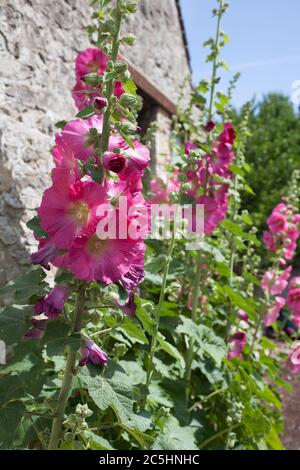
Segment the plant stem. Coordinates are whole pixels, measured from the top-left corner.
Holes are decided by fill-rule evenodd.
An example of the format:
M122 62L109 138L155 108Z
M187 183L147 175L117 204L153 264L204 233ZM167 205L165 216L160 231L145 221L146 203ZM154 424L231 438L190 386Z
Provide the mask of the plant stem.
M214 435L207 439L199 446L198 450L202 450L203 449L209 444L220 437L221 437L225 434L227 434L231 432L235 429L240 426L240 424L236 424L236 425L230 427Z
M157 344L161 312L165 296L165 292L167 284L167 280L171 261L176 239L176 223L178 216L178 204L175 213L174 222L174 226L172 236L169 247L166 261L163 274L163 278L158 305L155 314L155 332L151 340L150 354L148 363L147 372L146 386L148 391L151 381L153 370L153 360L155 355ZM181 189L180 187L179 198L179 204L181 199Z
M100 148L102 156L108 149L109 143L109 139L111 127L112 100L113 96L115 81L114 77L108 81L106 85L105 96L108 101L107 109L104 115L103 123L103 127ZM120 4L119 0L117 0L117 16L116 20L115 33L113 37L112 45L112 49L110 57L110 60L113 64L117 59L119 50L120 42L120 34L122 21L123 17L119 6Z
M69 394L75 372L77 351L74 351L69 348L67 358L63 381L59 395L57 405L55 412L55 417L53 420L51 433L48 450L55 450L58 448L62 430L62 424ZM74 320L72 334L76 334L80 333L83 314L85 301L85 290L82 286L78 291L74 314Z

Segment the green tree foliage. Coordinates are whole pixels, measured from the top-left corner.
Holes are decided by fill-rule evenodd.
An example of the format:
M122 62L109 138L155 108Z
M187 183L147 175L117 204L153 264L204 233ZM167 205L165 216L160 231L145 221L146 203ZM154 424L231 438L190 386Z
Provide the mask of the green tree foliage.
M275 205L279 203L281 198L288 190L293 170L298 169L300 162L300 115L296 113L288 97L275 93L269 93L258 105L253 107L250 117L249 124L250 135L246 147L246 160L252 168L248 181L255 194L245 192L243 196L242 205L251 213L255 223L260 229L264 229L265 221Z

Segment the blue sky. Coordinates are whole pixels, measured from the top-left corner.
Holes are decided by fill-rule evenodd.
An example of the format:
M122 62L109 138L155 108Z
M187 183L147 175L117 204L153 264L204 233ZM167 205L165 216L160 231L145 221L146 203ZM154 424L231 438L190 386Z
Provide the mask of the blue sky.
M270 91L280 91L290 96L292 95L292 83L300 78L300 0L230 0L230 7L223 20L222 30L230 36L230 43L226 45L222 55L230 67L230 73L225 72L221 87L225 90L231 74L239 70L242 74L234 98L234 105L240 106L255 95L259 99L266 93ZM216 0L180 0L187 33L195 84L202 78L207 78L211 74L209 65L204 63L207 50L202 47L202 43L211 36L215 36L216 18L212 18L211 11L217 4Z

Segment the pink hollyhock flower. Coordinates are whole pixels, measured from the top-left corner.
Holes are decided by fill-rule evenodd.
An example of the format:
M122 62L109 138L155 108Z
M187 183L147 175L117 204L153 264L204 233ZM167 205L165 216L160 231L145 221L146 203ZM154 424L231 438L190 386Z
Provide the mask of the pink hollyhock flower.
M291 273L292 268L291 266L286 269L280 273L279 273L274 270L267 271L264 275L261 282L261 286L264 291L269 293L273 295L280 295L283 291L288 285L288 283Z
M197 145L193 142L191 141L187 141L185 144L185 153L186 155L190 155L190 153L192 150L196 150L198 149Z
M119 174L119 178L124 181L128 180L128 179L137 175L141 177L143 176L144 172L150 161L150 153L147 147L142 144L137 140L133 140L133 150L119 135L114 135L110 137L109 144L109 151L113 152L116 148L120 149L121 154L126 157L126 164L123 170Z
M118 238L101 240L96 233L96 227L91 227L81 236L75 239L69 251L68 258L68 266L72 273L80 279L88 281L99 281L107 285L114 282L122 280L128 273L131 268L136 256L144 258L144 250L140 250L140 242L128 238L124 240Z
M287 299L287 304L290 309L295 316L299 316L300 314L300 277L294 277L290 283Z
M118 302L116 304L123 312L127 316L132 318L135 314L137 306L136 305L134 301L134 293L132 292L131 291L129 295L128 301L127 303L123 305Z
M66 145L73 151L75 157L86 162L91 156L96 156L96 152L93 143L99 143L99 136L102 132L103 117L100 115L96 115L84 120L82 119L77 119L69 122L64 128L61 134L61 136Z
M288 260L292 260L295 254L295 252L297 248L297 243L293 241L289 241L287 244L285 240L284 245L284 246L282 254L283 257Z
M97 73L100 77L105 71L107 66L108 58L100 49L96 48L88 48L83 51L79 53L75 60L75 71L77 80L80 80L86 75L93 72Z
M243 359L242 352L247 342L247 337L246 333L240 331L236 333L231 337L229 341L231 350L228 354L227 358L229 359L227 360L231 360L235 357L236 357L240 359Z
M286 216L279 212L273 211L273 212L269 218L267 219L267 223L270 230L273 234L277 235L283 232L286 232L288 228L288 222L286 218Z
M271 307L266 315L265 314L264 320L264 324L266 327L270 326L276 322L280 314L281 309L285 306L286 302L285 298L279 297L275 297L275 304Z
M216 154L217 158L217 159L214 163L213 167L217 172L220 168L227 167L231 164L234 158L234 152L232 151L232 147L231 145L227 143L222 142L217 145L218 146L214 145L214 150Z
M276 239L274 235L267 231L264 231L263 234L263 241L267 249L268 250L274 252L276 251Z
M43 266L46 270L50 270L50 266L49 263L55 259L58 255L58 251L57 246L53 243L49 243L39 248L37 252L31 254L31 261L33 265L39 265Z
M105 188L94 182L84 181L77 180L73 185L68 185L62 180L57 180L53 186L45 191L40 208L38 210L38 214L40 218L42 227L49 235L58 248L69 248L76 237L83 233L87 226L95 220L98 206L107 202Z
M290 353L289 356L290 362L290 366L291 372L295 374L299 372L300 372L300 344L297 344Z
M49 320L40 320L32 318L32 327L25 333L24 338L26 339L33 340L37 340L42 339L45 333L47 327L48 321Z
M39 315L43 314L50 319L56 318L62 311L65 303L69 296L69 290L62 286L55 286L50 292L40 299L37 302L34 307L34 311Z
M207 196L202 196L197 199L197 204L204 204L204 233L207 235L213 232L219 224L226 216L227 208L227 204L224 200L224 204L221 204L215 199L211 197Z
M86 338L85 342L85 346L80 350L82 358L79 364L82 366L87 365L85 364L90 363L96 366L99 365L107 365L108 361L108 357L106 353L98 346L92 341Z
M225 144L233 145L234 142L236 137L236 133L232 124L233 123L225 123L224 126L224 131L221 133L219 138L220 142L224 143Z
M150 185L151 192L154 195L148 200L153 204L170 203L170 193L178 193L180 187L180 183L178 180L178 173L179 172L175 171L175 175L167 180L166 184L161 178L157 177L151 180Z
M145 244L140 242L137 246L135 256L134 256L129 269L126 274L122 276L120 282L125 289L130 292L135 291L138 285L143 281L144 277L144 264Z
M123 87L121 82L119 81L118 80L115 84L114 89L114 96L119 99L125 91Z
M247 313L241 309L238 311L239 319L241 320L248 323L249 319L249 317Z
M94 100L98 97L101 92L102 87L98 85L97 89L94 89L81 80L78 80L72 90L72 97L74 101L76 108L80 111L87 106L92 105L93 105ZM87 93L84 92L87 91Z
M103 156L103 164L105 169L112 172L119 174L120 173L124 170L126 163L126 158L125 156L120 154L121 153L106 152Z
M67 180L70 184L75 182L75 180L79 178L80 175L77 161L72 150L64 141L61 134L56 134L55 143L53 150L53 156L56 167L52 171L52 181L54 182L58 179L64 179L65 183Z
M295 225L291 225L293 226L289 226L289 227L286 234L288 239L292 241L292 242L296 242L298 239L300 235L300 233L298 229Z

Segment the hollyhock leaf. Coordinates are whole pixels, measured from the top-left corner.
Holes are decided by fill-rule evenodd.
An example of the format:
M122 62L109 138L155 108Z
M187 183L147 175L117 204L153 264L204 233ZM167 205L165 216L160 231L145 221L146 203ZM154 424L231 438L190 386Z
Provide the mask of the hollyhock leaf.
M46 275L44 271L41 267L34 268L27 273L13 281L11 281L0 289L0 296L8 294L14 295L15 298L19 301L23 301L28 299L35 294L41 296L45 293L45 288L49 285L45 282L42 282Z
M23 403L19 401L13 401L9 403L4 407L0 409L0 420L1 424L0 431L0 440L2 449L12 448L11 447L15 440L18 430L24 416L25 411L25 407Z
M86 119L91 117L97 113L92 105L88 105L83 109L76 115L77 118Z
M40 238L48 238L48 234L42 229L40 224L40 220L38 216L36 216L29 220L26 225L29 229L33 231L36 236Z
M227 353L227 349L226 345L224 341L221 337L217 336L212 329L203 325L197 325L190 318L181 317L182 323L176 328L176 332L180 334L184 334L191 338L194 338L195 342L199 347L197 353L200 357L205 354L209 355L215 362L218 367L220 366L222 361L225 357Z
M66 125L68 122L66 120L62 120L55 123L55 125L56 128L63 130L63 129Z
M140 325L132 320L128 319L125 323L123 322L121 327L118 328L118 330L124 333L133 343L148 344L148 341Z
M175 417L169 417L166 421L162 432L155 440L152 449L155 450L196 450L197 446L194 435L194 430L190 427L181 427Z
M59 319L60 320L53 321L48 323L46 331L44 336L41 342L41 344L46 346L46 350L48 357L58 356L63 354L65 348L69 342L70 336L68 336L70 328L64 321ZM77 343L77 347L81 344ZM70 342L72 343L72 339Z
M128 293L124 287L119 283L117 284L118 290L119 299L121 303L125 303L128 302Z
M141 299L137 296L135 296L135 303L137 307L135 314L136 316L141 322L145 330L149 335L154 336L155 334L155 322L152 317L154 306L152 302L147 300Z
M127 79L123 84L124 91L129 94L136 96L137 94L137 87L132 79Z
M0 339L8 345L17 342L22 338L26 331L29 325L28 320L32 317L33 313L32 306L20 305L11 305L13 306L8 306L0 310Z
M184 363L185 364L182 356L175 347L168 342L166 340L164 336L160 333L158 335L158 341L160 345L160 346L163 350L165 352L169 355L175 359L179 362L181 367L184 367Z
M276 450L285 450L285 449L281 441L278 433L274 426L271 426L271 427L267 433L265 434L265 438L266 442L268 445L268 451L271 447L271 449Z
M115 450L106 439L103 438L90 431L86 431L82 436L86 439L88 440L88 448L91 450Z
M133 399L133 391L132 386L127 376L122 368L118 365L112 362L111 361L101 374L99 374L99 369L91 365L83 367L79 373L79 377L87 387L90 396L99 409L104 411L108 408L112 408L121 423L129 424L134 402Z

